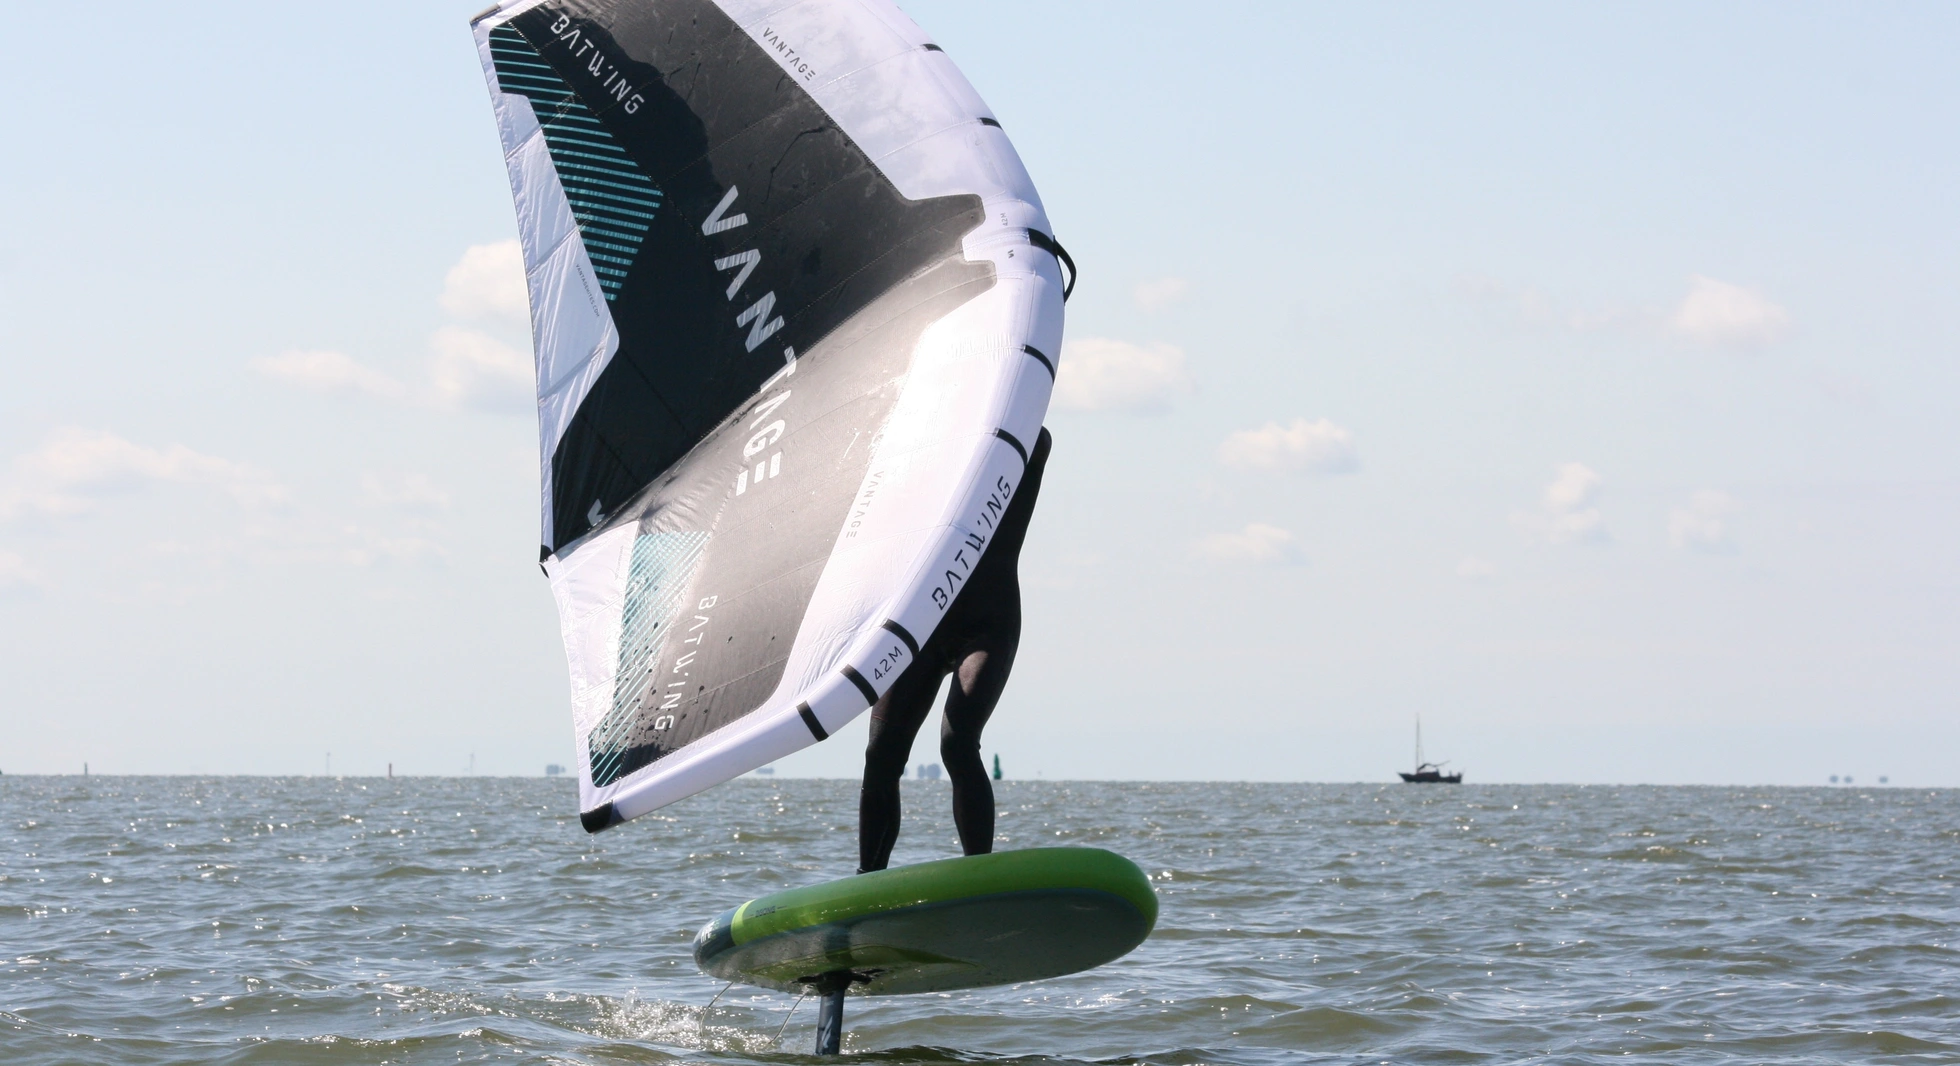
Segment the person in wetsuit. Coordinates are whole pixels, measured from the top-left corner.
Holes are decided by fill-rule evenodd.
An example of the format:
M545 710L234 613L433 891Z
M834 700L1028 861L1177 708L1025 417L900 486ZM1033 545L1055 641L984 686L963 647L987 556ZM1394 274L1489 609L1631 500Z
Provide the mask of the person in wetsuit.
M1018 559L1051 447L1051 434L1043 428L1029 457L1021 483L1003 515L995 537L918 656L872 708L860 805L860 873L886 869L900 828L900 784L916 734L928 715L940 683L949 673L954 676L942 715L941 756L951 781L955 822L964 855L991 853L995 820L994 795L980 751L981 733L1003 690L1016 654L1021 624Z

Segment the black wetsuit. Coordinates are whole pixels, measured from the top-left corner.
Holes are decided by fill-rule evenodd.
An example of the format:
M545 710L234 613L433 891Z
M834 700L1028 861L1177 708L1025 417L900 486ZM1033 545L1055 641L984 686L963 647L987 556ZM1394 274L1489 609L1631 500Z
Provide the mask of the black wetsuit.
M1017 650L1021 621L1017 563L1051 446L1051 434L1043 428L1031 453L1021 484L1004 513L995 539L912 664L873 707L860 805L860 873L886 868L900 829L900 783L917 732L926 719L942 678L954 674L942 718L941 755L952 784L955 823L965 855L990 853L995 821L994 797L980 750L981 733L1003 690Z

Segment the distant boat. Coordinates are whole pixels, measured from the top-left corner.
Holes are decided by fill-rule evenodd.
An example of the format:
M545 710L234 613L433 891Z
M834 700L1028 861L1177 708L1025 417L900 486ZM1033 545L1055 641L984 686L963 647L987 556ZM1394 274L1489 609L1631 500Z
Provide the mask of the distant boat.
M1463 775L1461 771L1445 774L1441 768L1447 763L1431 763L1424 760L1423 756L1420 729L1420 720L1418 715L1416 723L1416 744L1415 755L1416 767L1413 772L1398 772L1404 783L1436 783L1461 784Z

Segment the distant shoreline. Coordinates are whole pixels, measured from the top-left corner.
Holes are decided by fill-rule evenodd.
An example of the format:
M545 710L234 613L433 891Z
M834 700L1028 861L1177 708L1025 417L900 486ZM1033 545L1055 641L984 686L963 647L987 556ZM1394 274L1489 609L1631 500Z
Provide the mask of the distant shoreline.
M1450 796L1484 788L1545 787L1585 789L1614 788L1770 789L1858 791L1897 790L1941 790L1960 786L1906 782L1798 783L1756 782L1663 782L1475 781L1443 789L1423 789L1393 780L1374 779L1344 780L1049 778L1008 778L994 783L1001 786L1099 784L1159 786L1240 785L1253 786L1378 786L1410 789L1412 795ZM573 786L577 779L569 775L428 774L360 775L222 773L26 773L0 772L0 783L9 780L264 780L370 782L414 780L471 781L560 781ZM774 784L805 781L857 782L857 777L831 776L796 776L779 774L772 776L743 775L726 783ZM904 779L906 786L927 785L949 788L949 781Z

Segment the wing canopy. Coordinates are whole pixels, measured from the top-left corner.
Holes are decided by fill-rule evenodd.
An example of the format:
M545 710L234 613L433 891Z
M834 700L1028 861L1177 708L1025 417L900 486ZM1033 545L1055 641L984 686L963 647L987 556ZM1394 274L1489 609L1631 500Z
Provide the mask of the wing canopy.
M587 827L633 816L774 760L843 726L891 683L923 641L986 546L993 518L1018 485L1025 452L1045 413L1062 326L1060 273L1038 197L1000 127L949 60L904 16L883 0L813 0L798 4L704 0L514 3L474 24L510 171L531 296L538 375L543 492L542 553L565 631Z

